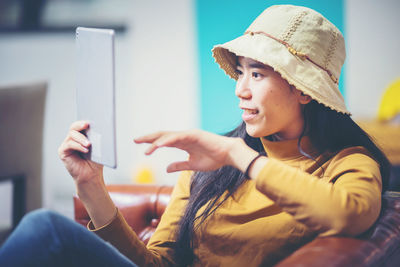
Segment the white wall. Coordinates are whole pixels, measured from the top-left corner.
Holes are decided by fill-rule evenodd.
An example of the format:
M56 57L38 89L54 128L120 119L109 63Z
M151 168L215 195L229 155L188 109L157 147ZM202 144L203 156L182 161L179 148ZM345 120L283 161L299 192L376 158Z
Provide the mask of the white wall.
M399 52L400 44L400 33L399 29L400 23L400 1L396 0L346 0L346 34L347 56L346 91L347 104L350 110L356 118L369 118L376 117L380 101L383 93L388 85L396 79L400 77L400 56Z
M150 157L143 156L146 146L133 145L133 138L157 130L198 128L197 101L197 69L194 24L194 13L192 1L182 0L165 1L159 0L126 1L126 8L130 14L127 18L128 33L116 37L117 137L119 167L115 170L105 169L107 183L128 183L132 181L132 176L141 166L148 165L153 166L157 183L174 184L178 174L166 174L165 168L172 159L182 159L187 156L184 153L172 150L163 150ZM75 51L74 34L48 34L2 35L0 41L0 84L6 84L47 79L50 84L48 92L45 116L43 174L44 206L55 209L72 217L72 204L71 197L74 192L73 183L57 156L57 149L67 133L70 123L75 120Z

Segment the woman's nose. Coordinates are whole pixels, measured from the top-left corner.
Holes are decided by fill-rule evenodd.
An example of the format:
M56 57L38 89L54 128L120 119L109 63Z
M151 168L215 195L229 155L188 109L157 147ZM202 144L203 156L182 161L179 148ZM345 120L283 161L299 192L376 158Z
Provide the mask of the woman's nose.
M251 91L249 86L249 82L247 78L246 77L242 77L238 79L236 85L235 93L238 98L247 99L251 98Z

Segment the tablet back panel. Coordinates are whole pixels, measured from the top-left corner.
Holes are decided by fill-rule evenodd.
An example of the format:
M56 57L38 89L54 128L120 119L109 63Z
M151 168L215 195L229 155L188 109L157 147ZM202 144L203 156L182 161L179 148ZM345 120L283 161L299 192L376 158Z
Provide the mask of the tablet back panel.
M116 155L115 114L115 93L114 48L114 30L109 30L78 27L76 31L77 61L77 112L78 120L85 120L90 122L90 127L86 134L92 144L89 153L84 155L93 161L116 169L117 164Z

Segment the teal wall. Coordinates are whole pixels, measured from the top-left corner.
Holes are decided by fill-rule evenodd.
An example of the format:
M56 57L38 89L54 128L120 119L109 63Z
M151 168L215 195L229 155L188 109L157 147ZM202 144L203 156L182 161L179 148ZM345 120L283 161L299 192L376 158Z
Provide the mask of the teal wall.
M196 0L196 19L198 34L198 58L200 74L200 87L199 98L200 102L201 128L210 131L217 133L224 133L236 127L241 121L241 112L238 106L238 100L234 93L235 85L235 81L226 76L223 70L220 69L212 57L211 50L213 46L233 39L243 34L246 29L255 18L266 8L271 5L280 4L289 4L306 6L315 10L322 14L334 24L344 33L344 0L323 1L319 0L266 1L264 0ZM343 93L344 75L341 75L340 88Z

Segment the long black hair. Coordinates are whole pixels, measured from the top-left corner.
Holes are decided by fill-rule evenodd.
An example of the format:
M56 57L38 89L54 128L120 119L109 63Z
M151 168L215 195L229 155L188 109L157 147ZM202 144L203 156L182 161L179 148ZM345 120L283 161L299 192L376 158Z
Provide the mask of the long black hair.
M175 260L178 266L186 266L192 264L195 258L193 251L195 231L206 219L214 213L216 209L240 187L247 179L242 172L231 166L225 166L217 170L208 172L196 172L192 178L190 190L190 195L186 209L180 221L176 234ZM390 169L390 164L387 158L366 133L352 120L350 116L330 109L313 100L305 105L303 111L304 115L305 127L302 135L308 135L313 146L316 149L321 153L328 152L337 152L345 148L355 146L362 146L366 148L380 165L380 169L383 183L383 192L387 188ZM241 137L249 147L259 152L265 151L259 138L252 137L247 134L244 121L237 128L225 135L231 137ZM198 217L196 215L200 208L207 204L204 210ZM307 157L311 157L302 151L299 141L299 151ZM221 199L225 192L225 196Z

